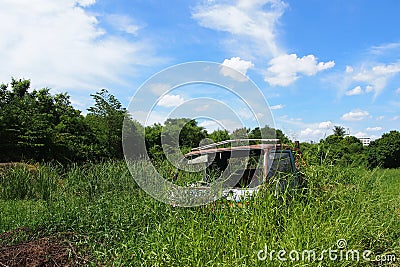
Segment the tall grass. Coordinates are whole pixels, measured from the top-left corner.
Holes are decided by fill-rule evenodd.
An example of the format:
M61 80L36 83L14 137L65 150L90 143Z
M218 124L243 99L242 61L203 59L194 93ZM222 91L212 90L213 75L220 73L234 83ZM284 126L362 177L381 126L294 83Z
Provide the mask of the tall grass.
M54 166L44 165L33 168L26 165L20 165L20 166L8 168L0 173L0 199L9 200L22 200L26 199L39 200L49 200L54 192L57 190L59 179L57 170Z
M305 179L303 188L284 194L282 201L274 195L274 190L267 188L247 204L241 205L221 200L209 205L195 208L185 208L173 207L154 200L137 187L124 162L107 162L99 164L88 164L84 166L73 166L64 170L43 165L42 172L31 173L23 169L15 169L1 174L0 191L0 233L22 225L45 230L50 234L56 232L73 232L77 235L85 236L78 245L82 253L88 253L98 262L108 265L155 266L320 266L370 266L366 261L332 261L328 259L321 261L280 261L275 258L271 263L269 258L264 261L258 260L257 253L261 250L310 250L337 249L336 240L346 239L348 249L371 250L375 255L389 253L400 255L400 170L366 170L362 168L349 168L324 165L308 167L302 170ZM136 165L138 176L142 165L139 161Z

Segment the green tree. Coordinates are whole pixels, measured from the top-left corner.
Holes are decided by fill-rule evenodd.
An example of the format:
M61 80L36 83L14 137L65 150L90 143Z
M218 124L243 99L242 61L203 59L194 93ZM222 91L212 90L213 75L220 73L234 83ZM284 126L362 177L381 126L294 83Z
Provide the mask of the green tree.
M348 136L344 137L336 134L332 134L327 137L318 144L307 145L302 143L301 145L303 153L310 164L330 164L346 166L361 165L365 165L365 161L364 150L362 143L359 139L353 136Z
M364 148L362 142L357 138L353 136L347 136L342 139L342 140L340 144L342 152L341 163L343 165L364 165L365 167L365 159Z
M123 128L124 133L122 142L123 141L125 145L124 148L124 153L126 157L133 160L142 157L146 155L145 145L143 141L145 137L145 130L143 126L137 121L133 119L129 116L126 116L124 121Z
M249 138L254 139L259 139L263 138L268 139L279 139L280 143L286 144L290 144L291 141L289 139L280 129L275 129L266 125L267 126L265 126L261 128L257 127L250 132L249 137Z
M244 127L242 128L238 128L233 131L230 135L230 138L233 139L248 139L249 137L250 129Z
M371 142L367 148L367 152L366 154L368 167L372 168L380 166L386 168L400 168L400 131L393 130L388 133L383 134L382 137Z
M86 158L86 152L89 146L87 138L89 134L87 125L84 123L84 119L80 112L72 107L67 94L58 94L54 96L49 93L50 89L46 88L29 92L30 84L30 80L17 80L12 77L11 88L6 84L0 85L0 148L2 152L0 156L0 160L5 161L17 161L25 159L42 160L74 161Z
M207 137L208 135L207 131L202 127L197 125L196 121L192 119L184 118L174 119L176 118L170 118L165 121L165 125L163 131L163 140L168 144L174 146L178 145L182 148L189 149L199 146L201 140ZM179 143L180 144L176 144L174 138L178 137Z
M60 161L81 161L91 159L96 154L94 150L95 137L84 117L79 110L73 108L71 103L70 98L67 94L59 94L54 97L54 111L56 112L57 116L56 122L54 128L53 137L54 151Z
M105 88L94 94L90 95L94 98L95 102L94 106L87 108L89 112L86 117L86 121L94 133L97 141L97 149L98 156L112 158L123 158L122 143L122 129L124 118L126 114L126 110L121 104L117 98L111 94Z
M226 130L221 130L220 129L213 131L210 135L209 133L209 138L213 140L215 142L219 142L223 141L228 140L230 139L229 132Z
M343 137L343 136L335 134L331 135L330 135L325 138L324 143L330 145L340 144L344 138Z
M346 132L344 127L340 126L334 126L333 131L334 135L341 136L339 137L344 137L344 136Z
M161 141L161 136L163 128L162 124L156 123L151 126L147 126L145 129L145 138L146 148L149 155L151 159L160 158L158 159L164 158Z

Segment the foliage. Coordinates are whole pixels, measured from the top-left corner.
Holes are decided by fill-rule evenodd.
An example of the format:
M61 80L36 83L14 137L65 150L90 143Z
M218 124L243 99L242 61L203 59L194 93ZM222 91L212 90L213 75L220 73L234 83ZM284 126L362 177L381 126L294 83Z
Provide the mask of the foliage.
M183 118L175 119L170 118L165 121L165 125L163 133L163 137L164 137L167 143L168 143L169 138L174 137L179 137L179 146L187 149L199 146L201 140L202 140L208 136L207 131L202 127L197 125L196 121L192 119ZM172 143L175 141L170 139Z
M371 142L367 150L367 158L368 166L372 168L379 166L386 168L400 168L400 131L391 131L382 135L382 137Z
M400 229L398 192L400 188L399 170L370 170L324 165L307 167L304 171L307 187L293 195L290 201L285 198L280 203L268 187L252 201L242 205L221 200L203 207L189 208L172 207L153 199L137 187L124 162L119 160L96 164L74 165L64 169L48 165L43 173L51 180L54 175L62 178L54 189L50 184L51 197L45 201L35 193L29 197L0 197L0 233L24 226L49 237L61 233L71 233L66 241L77 246L77 253L90 255L91 265L122 266L202 266L206 263L211 266L312 266L316 265L331 266L369 266L369 262L363 261L361 251L372 250L371 258L377 255L400 254ZM336 249L338 239L345 239L347 243L346 250L360 250L360 260L329 260L326 253L323 260L304 260L295 261L289 260L288 252L292 250L300 251L315 249L318 257L323 250ZM286 261L279 261L275 252L273 259L260 260L256 254L265 249L278 251L282 249L286 251ZM30 174L22 170L13 170L18 176L12 176L8 183L19 183L19 179L29 180ZM142 167L145 162L136 161L136 173L145 174ZM30 241L35 236L27 236Z
M147 152L149 153L150 158L155 159L155 158L159 159L163 159L164 157L162 146L161 136L163 128L162 124L156 123L151 126L147 126L145 129L145 140Z
M275 129L267 125L261 128L259 127L253 128L255 129L239 128L234 130L231 135L231 139L247 139L245 138L254 139L279 139L280 143L286 144L290 144L291 142L287 136L279 129Z
M122 145L122 127L126 111L118 100L111 94L105 88L94 94L90 95L95 99L95 105L87 109L89 112L86 117L86 121L93 132L94 132L98 146L99 156L107 158L123 158Z
M302 143L301 148L308 164L329 164L347 166L355 166L364 165L365 160L364 149L361 141L357 138L353 136L348 136L344 137L339 135L334 134L329 136L324 140L321 140L319 144L310 144Z
M279 129L275 129L267 125L263 127L235 129L231 134L225 130L216 130L210 134L194 120L183 118L168 119L165 123L144 127L134 118L129 117L119 100L105 89L91 95L94 100L94 105L88 109L88 114L84 117L80 111L74 108L67 93L51 95L48 88L30 90L30 81L12 78L10 84L0 84L0 91L0 162L19 161L57 161L63 163L69 163L86 161L123 158L122 141L129 143L129 151L125 152L135 159L141 158L147 154L153 159L161 160L165 159L162 143L166 144L165 149L179 148L184 153L199 145L202 140L209 138L215 142L231 139L243 138L258 139L264 138L273 139L279 139L281 143L291 145L291 140ZM332 135L327 137L318 144L308 145L302 144L305 160L311 164L319 164L326 163L346 166L351 165L367 165L371 167L380 166L390 168L399 167L399 131L393 131L372 143L366 149L356 137L345 136L345 128L341 126L334 126ZM124 137L122 137L122 129L125 117L125 122ZM138 141L145 139L145 144Z
M341 126L334 126L333 130L334 134L334 135L342 137L344 137L344 136L346 132L345 128Z
M0 149L3 153L0 156L0 161L17 161L25 159L69 161L76 161L88 157L87 153L92 136L89 131L88 127L79 111L73 108L68 95L64 94L51 95L48 88L28 92L30 85L30 80L16 80L13 78L11 82L11 90L8 90L8 85L2 84L0 87L1 92L0 95Z
M31 166L24 164L11 166L0 172L0 199L11 200L24 200L28 199L48 201L56 191L58 186L58 168L55 166L45 165L35 166Z
M95 102L94 106L90 107L86 117L78 110L73 107L67 94L50 95L50 89L46 88L29 92L30 86L30 80L17 80L13 78L10 85L4 84L0 85L0 151L0 162L31 160L38 161L56 161L67 163L91 160L98 160L108 158L119 159L123 157L122 148L122 128L126 110L116 98L104 88L92 96ZM144 128L136 121L131 119L126 122L126 140L141 140L140 135L144 135ZM130 154L139 157L144 154L144 145L137 142L131 148L135 150Z
M227 140L231 139L230 138L229 132L227 130L223 130L219 129L214 131L210 134L209 134L208 138L212 139L215 142L219 142Z
M124 122L124 126L123 124L124 129L123 141L126 145L124 149L125 156L129 157L132 160L139 158L143 158L146 154L146 146L143 142L145 139L145 130L143 126L137 121L126 115Z
M262 138L267 139L279 139L280 143L285 144L290 144L291 142L287 136L279 129L275 129L266 125L267 126L265 126L261 128L257 127L254 129L250 131L250 133L249 138L260 139Z
M249 135L250 129L244 128L238 128L233 131L230 135L230 139L248 139L249 137Z

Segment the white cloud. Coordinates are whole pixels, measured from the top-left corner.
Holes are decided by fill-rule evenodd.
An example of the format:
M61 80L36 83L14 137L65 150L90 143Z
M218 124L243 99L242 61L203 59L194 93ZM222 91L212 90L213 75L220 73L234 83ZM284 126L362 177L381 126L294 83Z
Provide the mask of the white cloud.
M199 122L199 126L204 127L208 132L212 132L219 129L226 130L230 131L231 133L234 129L245 127L237 121L235 121L227 119L223 119L221 120L216 121L212 120L207 120L200 123Z
M135 111L130 113L131 116L136 120L142 124L142 125L147 126L153 125L154 123L158 123L163 124L168 117L168 113L164 113L159 111L154 111L154 110L150 112L148 111Z
M367 137L368 135L366 133L362 132L357 132L357 133L353 135L358 138L364 137Z
M376 127L368 127L367 126L366 131L372 132L371 131L373 132L374 131L381 131L382 129L383 128L378 126Z
M147 65L155 61L151 54L151 45L143 41L131 42L126 39L110 34L100 27L100 18L86 11L84 7L94 4L95 0L40 0L34 1L22 0L3 1L0 10L0 17L7 22L0 25L0 57L3 63L0 69L0 80L8 81L11 76L29 78L33 81L32 87L39 86L46 86L55 88L67 88L71 90L88 89L92 90L110 84L124 84L124 75L134 73L134 65Z
M369 83L370 86L369 91L374 91L376 97L383 89L384 89L389 79L399 73L400 73L400 64L396 63L392 63L394 64L389 64L385 65L385 64L376 65L369 69L363 69L358 72L353 76L353 80L363 82Z
M218 129L218 128L220 129L222 128L220 124L218 122L211 120L208 120L204 121L198 124L201 127L203 127L208 130L212 129L210 130L214 131Z
M386 116L381 116L383 115L379 116L375 119L378 121L380 121L384 119L385 117Z
M348 73L352 73L354 71L353 67L349 66L346 66L345 72Z
M234 36L225 42L229 44L230 49L236 52L250 53L255 58L259 56L266 57L276 56L282 52L277 44L276 39L276 25L279 19L283 14L287 4L280 0L238 0L234 3L209 1L197 6L192 12L192 16L201 26L215 30L227 32Z
M396 42L398 43L394 42L396 43L387 43L382 45L376 46L370 47L372 48L368 51L372 54L375 55L381 55L386 54L389 52L394 51L398 51L398 50L400 47L400 43Z
M241 119L254 119L256 115L256 114L253 113L252 110L251 110L247 108L241 108L236 111L236 113L239 117Z
M273 110L279 110L285 107L283 106L285 105L279 104L277 105L271 106L270 109Z
M167 92L169 92L167 91L172 88L171 87L169 84L163 83L154 83L149 85L149 88L155 95L159 96Z
M400 119L400 116L395 116L389 119L392 121L395 121Z
M264 114L262 113L257 113L256 115L257 119L260 119L264 117Z
M330 121L325 121L323 122L322 122L318 124L318 128L323 129L329 128L333 126L333 123Z
M352 111L351 111L342 115L341 119L345 121L360 121L362 120L370 114L366 111L358 110L354 110Z
M306 129L300 131L300 139L305 140L313 140L321 136L322 135L322 131L319 129L306 128Z
M246 75L248 69L254 67L254 64L250 61L243 60L238 57L233 57L230 59L225 59L222 64L221 66L221 70L220 71L222 75L231 77L232 78L238 81L247 81L248 79ZM239 73L235 72L237 71L241 73Z
M361 87L362 86L356 86L356 87L350 90L346 91L345 95L346 94L348 96L359 95L363 93L363 91Z
M395 93L397 94L400 94L400 89L399 87L396 91L395 89Z
M97 1L95 0L79 0L75 1L78 2L76 3L83 7L86 7L92 5Z
M300 78L299 73L308 76L312 76L316 74L321 71L334 67L335 64L334 61L324 62L318 62L316 57L314 55L310 55L304 56L300 58L295 54L285 54L276 57L270 60L265 81L272 85L287 86L293 83Z
M137 35L137 33L140 28L139 26L134 23L133 22L132 18L128 17L130 16L113 14L112 15L108 15L106 16L106 20L116 29L120 31L135 35Z
M311 123L305 122L300 118L290 118L286 115L277 118L275 122L276 122L277 127L288 132L292 132L291 136L293 139L303 141L318 141L323 138L324 138L331 133L334 123L330 121L326 121ZM285 129L289 124L292 129L290 130Z
M307 140L311 141L309 140L317 141L327 136L331 129L333 125L333 122L329 121L322 121L324 122L316 123L302 123L301 127L304 129L300 131L299 138L304 141ZM306 127L305 130L303 127Z
M287 124L294 125L302 127L306 127L306 125L302 122L302 118L289 118L289 116L287 115L282 115L284 116L280 116L277 121Z
M165 95L159 100L157 105L159 106L168 107L175 107L180 105L185 102L184 101L183 97L182 97L179 95L167 95L169 94Z

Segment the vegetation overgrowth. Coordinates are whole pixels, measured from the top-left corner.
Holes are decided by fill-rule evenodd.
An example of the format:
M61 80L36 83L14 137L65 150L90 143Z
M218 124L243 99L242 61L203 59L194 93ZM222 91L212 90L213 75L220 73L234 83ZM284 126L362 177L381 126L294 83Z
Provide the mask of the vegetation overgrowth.
M131 140L144 140L144 142L133 142L129 152L131 156L139 158L145 155L149 155L151 159L165 158L161 142L162 138L172 145L179 145L182 151L186 152L199 145L202 140L209 138L216 142L238 138L278 138L282 144L290 144L291 140L280 130L267 125L253 129L245 128L238 128L230 133L225 130L219 130L209 133L194 120L186 118L171 118L165 121L163 125L158 123L145 127L133 118L128 117L128 113L117 98L104 89L92 95L95 104L87 109L88 113L84 116L80 111L73 107L67 94L61 94L51 95L48 88L30 91L30 80L17 80L13 78L10 84L0 84L0 152L0 162L21 161L32 161L41 162L56 161L65 165L78 162L99 161L111 159L115 160L124 159L122 144L122 133L124 118L126 123L124 129L127 137ZM354 165L363 165L373 169L378 166L386 168L400 168L400 133L397 129L386 133L380 138L372 142L370 146L364 147L359 139L353 136L345 136L345 129L341 126L335 126L333 134L315 144L302 143L302 148L305 154L310 154L313 161L315 154L319 156L317 163L322 160L329 161L333 164L345 166ZM176 140L172 136L179 136L179 144L172 144Z
M95 103L85 116L72 106L67 94L50 95L48 88L29 91L30 81L12 79L10 86L3 84L0 88L0 162L20 161L27 163L0 164L0 253L9 246L50 236L50 240L62 236L70 246L72 257L68 262L76 261L76 266L83 262L89 265L170 266L360 266L400 264L400 131L392 130L366 147L356 137L346 136L343 126L335 126L333 133L315 144L301 143L302 161L300 172L302 176L302 186L276 197L273 183L266 184L264 190L250 201L239 204L221 200L205 206L189 208L175 207L156 201L139 188L123 160L121 131L127 112L116 98L104 89L93 95ZM254 129L240 128L230 133L222 129L209 133L193 120L182 118L169 119L165 123L144 127L132 118L127 125L131 138L140 137L145 139L145 143L134 148L138 157L134 165L135 175L145 175L144 165L153 164L164 177L172 177L174 169L164 156L160 139L179 134L179 147L186 153L206 137L216 142L234 138L255 138L268 137L277 138L283 143L295 146L282 131L266 126ZM338 240L348 243L341 251L356 250L360 252L359 260L331 259L326 255L319 261L323 250L338 250ZM371 258L387 255L387 261L370 263L361 259L364 250L372 250ZM277 254L279 250L300 252L300 259L293 262L286 253L286 261L281 261ZM316 259L301 259L302 250L316 250ZM147 149L151 162L140 158L144 145ZM196 178L195 174L180 181L184 184Z
M295 192L287 192L281 202L268 187L245 206L222 201L196 208L179 208L158 202L139 189L123 161L110 161L101 163L89 163L82 165L73 165L68 168L48 164L32 167L20 165L3 170L0 175L0 234L23 226L33 230L17 237L15 242L32 239L40 235L50 235L58 233L73 233L69 238L77 245L79 253L90 256L86 263L90 265L170 266L256 266L260 265L305 266L317 266L321 263L325 266L370 266L366 261L331 261L327 257L323 260L278 261L275 254L272 264L270 259L260 260L257 255L261 249L290 251L315 250L318 257L322 250L337 249L337 240L345 239L349 250L371 250L376 255L400 255L400 170L367 169L360 167L347 167L325 164L306 167L302 170L306 185ZM137 169L143 166L138 162Z

